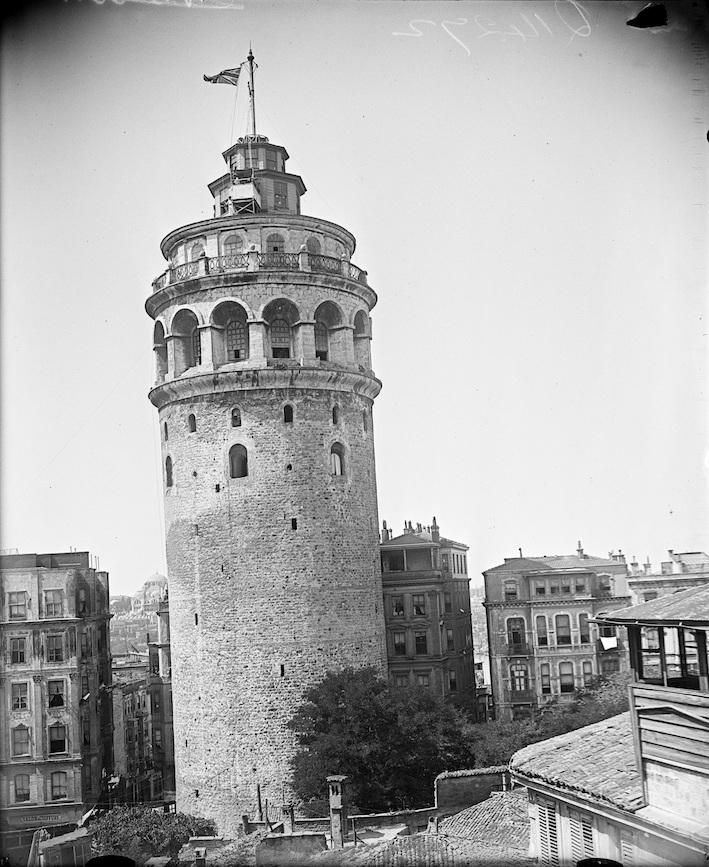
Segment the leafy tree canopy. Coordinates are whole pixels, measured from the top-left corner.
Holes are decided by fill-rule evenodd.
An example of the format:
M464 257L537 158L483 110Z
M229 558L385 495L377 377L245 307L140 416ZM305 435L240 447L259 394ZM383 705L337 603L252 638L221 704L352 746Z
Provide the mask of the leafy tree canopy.
M173 855L193 836L211 835L215 833L214 822L181 813L164 813L140 806L117 806L93 821L90 826L92 833L92 849L95 855L120 854L131 858L140 866L152 856Z
M443 770L471 766L473 755L464 737L466 719L462 712L426 688L398 688L392 691L372 667L329 673L320 684L306 692L304 701L290 720L289 726L295 733L300 748L292 764L294 789L306 801L324 797L327 775L342 774L349 776L350 800L362 811L375 811L422 806L432 803L434 777Z

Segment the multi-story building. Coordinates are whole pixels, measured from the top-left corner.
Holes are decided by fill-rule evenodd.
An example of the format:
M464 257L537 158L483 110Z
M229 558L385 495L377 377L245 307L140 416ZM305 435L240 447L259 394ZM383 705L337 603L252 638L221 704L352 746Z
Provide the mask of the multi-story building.
M473 667L473 645L470 612L469 580L467 572L467 546L441 536L435 517L430 528L406 523L403 534L393 537L384 522L380 547L385 619L386 623L389 679L394 686L418 685L431 688L444 696L450 696L471 707L475 706L475 681Z
M111 659L109 637L109 574L94 568L87 551L49 554L14 554L0 557L0 702L3 724L0 733L0 826L4 851L26 846L34 828L74 823L102 796L104 780L112 765Z
M633 605L681 590L709 583L709 556L703 552L675 552L670 548L667 560L661 562L659 572L653 570L649 558L641 567L634 559L630 565L631 576L627 581Z
M160 244L168 268L154 282L145 308L154 321L155 383L149 398L158 411L161 438L169 590L177 802L178 810L215 819L221 833L237 833L243 814L256 814L259 795L274 802L290 798L291 762L297 743L287 723L306 691L332 670L371 665L385 673L386 655L380 570L372 407L382 385L373 373L370 359L371 311L377 299L364 271L352 263L355 237L338 224L301 214L302 178L286 170L287 150L257 133L252 109L252 131L222 153L228 170L209 185L215 216L173 229Z
M157 642L151 642L146 653L133 653L120 658L114 658L113 708L114 718L114 771L119 779L112 796L115 801L130 803L172 803L175 799L175 779L170 658L169 615L167 592L163 589L163 595L153 616L158 618Z
M677 865L706 865L709 846L709 661L706 653L709 634L709 585L703 585L674 593L600 617L605 624L627 630L633 677L629 712L524 748L513 756L509 766L513 779L528 788L532 855L545 865L607 864L670 867Z
M573 693L598 676L628 668L627 654L612 625L598 626L591 622L596 616L628 605L627 568L623 553L612 554L606 559L586 555L579 543L576 555L529 557L505 558L505 562L484 572L491 678L496 719L506 720L526 717L549 700L573 699Z

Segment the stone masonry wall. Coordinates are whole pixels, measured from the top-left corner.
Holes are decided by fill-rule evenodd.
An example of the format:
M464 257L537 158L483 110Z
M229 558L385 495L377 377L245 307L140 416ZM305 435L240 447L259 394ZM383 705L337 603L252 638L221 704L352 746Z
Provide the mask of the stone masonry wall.
M334 390L331 382L324 388L272 388L225 391L170 401L160 408L163 468L168 454L173 462L174 485L165 495L172 648L175 746L178 810L216 819L220 833L235 834L244 813L256 814L258 783L264 800L280 803L292 797L288 785L295 738L285 725L306 690L329 670L370 664L386 670L381 582L377 555L378 525L370 396ZM248 477L240 479L229 478L228 451L235 442L248 448ZM335 441L345 446L345 475L330 475L330 448ZM283 408L289 402L294 408L294 423L284 423ZM240 408L242 425L232 427L232 408ZM188 414L195 414L196 432L188 432ZM338 423L333 423L332 406L338 405Z

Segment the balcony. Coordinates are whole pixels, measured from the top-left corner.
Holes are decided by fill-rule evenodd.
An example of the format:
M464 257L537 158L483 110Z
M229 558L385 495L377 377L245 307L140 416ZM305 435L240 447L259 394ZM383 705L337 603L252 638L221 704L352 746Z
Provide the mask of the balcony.
M296 253L260 253L256 251L225 256L203 257L199 259L169 268L152 282L153 293L163 290L166 286L178 284L192 279L229 273L269 271L296 271L308 273L324 273L346 278L367 286L367 272L350 262L334 257L313 254L303 251Z

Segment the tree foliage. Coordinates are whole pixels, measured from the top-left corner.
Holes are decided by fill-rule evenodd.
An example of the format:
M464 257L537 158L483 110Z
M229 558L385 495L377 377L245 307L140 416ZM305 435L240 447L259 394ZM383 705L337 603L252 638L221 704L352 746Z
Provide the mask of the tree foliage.
M627 672L598 677L588 687L575 694L570 701L555 701L547 705L532 718L510 722L498 721L481 724L470 724L465 735L473 744L477 767L483 767L506 764L516 751L526 746L597 722L628 710L628 684L631 677Z
M92 839L92 849L95 855L119 854L132 858L139 866L152 856L175 855L190 837L215 834L214 822L181 813L164 813L140 806L116 806L91 823Z
M322 798L325 793L327 775L346 774L352 802L363 812L422 806L432 803L434 777L443 770L470 766L473 756L464 738L466 721L462 712L425 688L398 688L391 691L373 667L328 674L320 684L307 691L304 701L290 720L289 726L296 734L299 749L292 763L294 789L306 801Z

